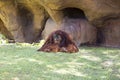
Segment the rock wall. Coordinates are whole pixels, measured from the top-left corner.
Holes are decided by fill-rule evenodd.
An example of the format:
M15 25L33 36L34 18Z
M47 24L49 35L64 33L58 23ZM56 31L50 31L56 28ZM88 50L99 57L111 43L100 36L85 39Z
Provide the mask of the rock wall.
M57 29L60 28L63 23L63 19L64 20L66 16L71 19L76 18L83 18L87 20L90 25L93 25L94 28L98 28L96 30L96 35L97 35L96 39L98 44L102 44L108 46L120 46L120 36L117 34L120 34L120 26L119 21L120 23L120 16L119 18L120 12L120 0L0 0L0 32L5 35L8 39L12 39L16 41L14 42L29 42L27 43L38 42L41 38L42 40L42 33L45 28L46 22L48 18L50 18L55 22ZM85 28L82 33L83 33L87 30ZM95 35L90 35L90 37L94 36Z

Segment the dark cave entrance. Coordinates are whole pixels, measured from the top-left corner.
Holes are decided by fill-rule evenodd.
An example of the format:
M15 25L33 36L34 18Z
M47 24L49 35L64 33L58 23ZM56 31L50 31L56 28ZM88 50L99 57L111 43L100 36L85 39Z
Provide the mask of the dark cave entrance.
M87 19L85 15L84 11L78 8L74 8L70 7L69 8L65 8L62 10L63 12L64 17L73 18L71 19L75 19L82 18L80 19L84 18L82 19Z

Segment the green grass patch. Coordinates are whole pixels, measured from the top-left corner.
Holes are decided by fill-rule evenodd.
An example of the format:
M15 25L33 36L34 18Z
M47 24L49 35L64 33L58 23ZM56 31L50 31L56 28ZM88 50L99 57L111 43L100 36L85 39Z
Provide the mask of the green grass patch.
M81 47L79 52L74 54L60 53L61 52L56 53L53 53L37 52L37 49L41 48L40 47L40 45L28 44L10 44L6 45L0 45L0 80L120 80L120 51L119 49L107 48L97 47L99 48L93 47Z

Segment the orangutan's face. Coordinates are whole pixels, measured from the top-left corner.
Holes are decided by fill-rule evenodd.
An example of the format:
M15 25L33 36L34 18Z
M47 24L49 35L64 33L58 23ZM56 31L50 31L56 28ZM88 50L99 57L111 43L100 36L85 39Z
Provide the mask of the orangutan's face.
M62 39L60 35L59 34L55 34L53 35L54 43L59 44L60 44L60 43Z

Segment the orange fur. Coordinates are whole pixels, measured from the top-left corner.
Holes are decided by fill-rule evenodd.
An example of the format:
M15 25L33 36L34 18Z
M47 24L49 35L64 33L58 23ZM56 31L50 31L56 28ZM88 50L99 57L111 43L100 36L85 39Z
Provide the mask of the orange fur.
M43 46L37 51L53 52L63 52L74 53L79 51L77 47L70 37L66 32L59 30L56 31L50 34ZM54 37L55 39L54 34L57 35L58 35L62 38L59 39L61 39L59 43L55 43L54 39Z

